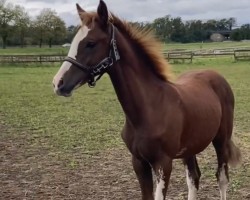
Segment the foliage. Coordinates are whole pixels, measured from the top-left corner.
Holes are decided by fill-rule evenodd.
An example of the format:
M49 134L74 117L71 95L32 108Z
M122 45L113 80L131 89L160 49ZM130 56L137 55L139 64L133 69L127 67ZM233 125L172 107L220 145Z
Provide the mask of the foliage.
M0 34L2 41L0 39L0 44L2 43L5 49L7 44L12 46L19 45L22 47L26 45L38 45L41 47L45 44L50 46L62 44L66 42L69 43L71 42L78 28L79 27L71 25L66 27L65 22L60 18L56 12L48 8L44 8L37 17L33 21L23 7L13 5L12 3L7 3L7 0L0 0ZM233 30L233 28L236 24L236 20L234 17L219 19L220 20L210 19L206 21L196 20L183 21L180 17L172 17L169 15L158 18L151 22L133 22L133 24L141 28L152 29L154 30L158 38L164 42L176 42L185 43L209 41L212 33L227 31L231 32L230 38L237 41L250 38L250 33L249 24L243 25L240 29Z
M59 43L64 40L64 39L66 35L66 28L65 24L63 20L61 20L59 16L57 16L56 12L51 10L52 9L43 9L36 19L33 23L34 31L38 34L36 34L38 37L40 49L45 39L49 43L49 47L53 46L52 45L53 40L54 42L55 43Z
M232 17L227 19L213 20L215 19L207 20L208 21L194 20L184 21L179 17L174 18L169 15L155 19L152 23L134 23L141 27L149 27L155 30L157 36L164 42L179 42L183 43L194 42L198 42L205 41L209 40L211 33L219 31L231 31L233 26L236 24L236 19Z
M250 24L246 24L242 25L240 28L233 30L233 31L231 35L231 39L236 41L245 40L250 40Z
M22 48L24 46L25 42L24 40L26 35L27 35L30 29L31 20L28 14L23 7L17 6L15 8L16 15L15 22L14 30L15 29L16 34L20 36L20 41L19 41Z
M67 30L66 37L66 41L67 43L71 43L71 41L72 41L74 37L77 32L78 28L77 26L72 25L68 27Z
M158 36L162 41L167 42L171 40L170 35L171 37L172 27L172 22L170 16L171 15L167 15L167 16L160 18L155 19L151 25L152 27L155 31Z
M14 22L16 15L15 11L13 7L13 4L8 3L7 5L6 0L0 0L0 36L1 34L3 44L3 48L6 48L7 39L10 34L12 30L12 25L16 22Z
M66 26L64 21L58 16L56 12L50 9L46 9L42 10L40 14L36 18L35 20L31 20L31 18L28 14L23 7L17 5L15 6L11 3L9 3L5 0L0 0L0 34L2 41L3 48L6 48L7 42L11 45L21 45L21 48L27 44L37 44L41 47L43 43L48 43L50 47L54 44L60 44L65 41L66 35Z
M241 33L240 29L236 29L234 30L233 30L230 36L232 40L237 41L241 41L243 37L242 35L242 31Z

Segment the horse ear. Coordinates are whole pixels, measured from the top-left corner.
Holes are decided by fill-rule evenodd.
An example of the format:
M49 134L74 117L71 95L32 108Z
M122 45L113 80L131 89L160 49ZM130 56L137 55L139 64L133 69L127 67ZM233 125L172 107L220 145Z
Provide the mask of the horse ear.
M85 11L85 10L82 9L78 3L77 2L76 6L78 13L81 19L81 15L86 12Z
M108 22L108 10L106 5L103 0L100 0L99 7L98 5L97 12L99 17L101 21L103 27L105 28L107 26Z
M78 13L86 12L85 11L85 9L84 11L78 3L76 3L76 5Z

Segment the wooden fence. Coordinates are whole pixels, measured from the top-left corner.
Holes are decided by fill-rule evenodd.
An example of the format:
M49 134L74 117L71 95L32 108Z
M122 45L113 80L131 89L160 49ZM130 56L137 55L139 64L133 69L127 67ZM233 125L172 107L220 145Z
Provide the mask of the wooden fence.
M169 61L173 60L180 60L183 62L187 61L192 62L194 58L201 58L214 57L229 56L233 56L236 61L241 60L250 60L250 49L214 49L216 50L192 51L174 51L164 52L164 54L165 58Z
M169 61L174 60L181 60L184 64L185 60L188 60L191 64L194 54L193 52L185 51L177 51L175 52L164 52L164 54L165 58Z
M234 53L234 57L236 61L241 60L250 60L250 49L238 49L240 50L235 50Z
M225 50L227 49L221 49L221 50L199 51L172 51L164 52L164 54L165 58L169 61L181 60L184 64L185 61L189 61L191 63L195 57L202 58L210 57L227 56L233 56L236 61L241 60L250 60L250 49L231 49ZM35 63L62 62L64 59L66 55L0 55L0 63Z
M0 55L0 63L36 63L53 62L62 62L65 57L65 55Z

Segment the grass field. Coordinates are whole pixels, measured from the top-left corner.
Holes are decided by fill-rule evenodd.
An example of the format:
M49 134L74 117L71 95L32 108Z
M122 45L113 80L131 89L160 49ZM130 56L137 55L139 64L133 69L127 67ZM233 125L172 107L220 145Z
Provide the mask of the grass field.
M201 50L207 49L205 50L214 49L220 49L237 48L250 48L250 43L249 41L241 42L237 42L227 41L225 42L218 42L220 43L213 42L195 43L189 43L185 44L175 43L165 44L165 49L168 50L174 50L178 49L189 50Z
M225 42L215 43L211 42L197 43L189 43L185 44L177 43L167 43L164 45L164 49L167 50L178 50L176 49L183 50L196 50L206 49L208 50L213 49L217 49L238 48L250 48L250 43L249 41L241 42L234 42L228 41L230 42ZM56 55L65 54L68 52L68 48L64 48L59 46L55 46L51 48L49 48L45 46L46 47L39 48L35 47L15 48L10 47L6 49L0 49L0 55L9 55L24 54L22 55L31 54L36 54L49 55L53 54Z
M45 47L40 48L34 47L33 47L15 48L9 47L6 49L0 49L0 55L30 55L28 54L35 55L64 55L68 52L68 48L58 47L51 47L53 48Z
M105 151L116 148L120 148L124 145L119 134L124 123L124 116L109 79L106 75L99 81L94 89L89 88L85 86L77 90L71 98L58 97L53 94L51 82L53 77L58 70L58 66L46 66L38 67L30 65L25 67L21 66L0 66L0 123L7 127L8 131L1 133L0 140L6 137L10 137L14 140L18 140L25 135L25 139L31 147L43 147L52 152L57 152L58 157L68 161L66 165L77 168L75 161L74 152L78 152L81 154L93 155L103 150ZM215 69L225 76L232 87L235 94L236 101L235 116L235 133L236 143L241 147L243 154L243 166L238 170L233 171L233 180L230 191L231 195L235 194L235 200L237 195L247 196L247 191L250 186L249 182L250 174L250 158L249 154L250 148L250 94L249 90L250 80L250 62L234 62L233 58L214 58L206 59L195 59L192 64L176 64L171 67L176 75L189 70L205 68ZM206 154L208 157L200 159L202 164L207 163L201 168L205 171L205 177L214 176L214 171L209 168L208 158L211 154ZM234 192L243 188L243 194Z
M58 97L53 94L51 83L52 79L59 67L41 67L37 68L32 66L26 67L3 67L0 67L0 86L1 94L0 105L1 103L0 111L4 116L6 123L22 128L32 130L31 136L38 140L42 138L50 138L51 145L63 149L70 149L76 146L82 147L84 151L95 150L102 148L111 147L120 143L120 139L119 132L123 123L123 115L120 107L108 77L106 76L98 83L96 88L91 89L86 86L78 90L72 98L67 99L62 97ZM249 121L250 117L250 94L248 88L250 84L250 64L247 62L234 63L231 59L212 59L208 60L197 60L192 64L173 65L173 70L178 74L188 70L200 68L210 68L218 70L228 79L234 90L236 98L236 129L242 131L248 131L250 127Z

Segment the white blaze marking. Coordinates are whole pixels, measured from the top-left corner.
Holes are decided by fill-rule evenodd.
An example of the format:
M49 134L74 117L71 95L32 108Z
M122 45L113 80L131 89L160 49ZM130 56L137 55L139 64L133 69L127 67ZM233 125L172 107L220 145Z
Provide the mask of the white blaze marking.
M157 178L157 184L155 194L155 200L164 200L164 198L163 191L165 187L165 184L163 171L160 167L159 172L159 174Z
M191 179L188 168L186 166L186 179L188 187L188 200L196 200L197 196L197 188L195 186L194 181L195 180Z
M219 184L220 196L222 197L219 199L223 200L226 200L226 194L228 185L228 181L225 171L225 164L223 164L220 172L218 184Z
M74 38L70 47L70 49L68 53L68 56L74 59L76 59L77 52L79 43L86 37L90 29L86 26L84 26L80 28ZM55 93L57 91L59 82L65 73L66 72L68 71L71 65L72 64L66 61L65 60L57 73L54 77L53 79L54 89Z

